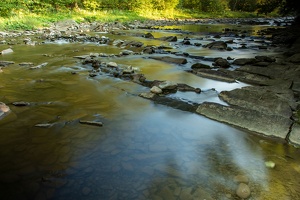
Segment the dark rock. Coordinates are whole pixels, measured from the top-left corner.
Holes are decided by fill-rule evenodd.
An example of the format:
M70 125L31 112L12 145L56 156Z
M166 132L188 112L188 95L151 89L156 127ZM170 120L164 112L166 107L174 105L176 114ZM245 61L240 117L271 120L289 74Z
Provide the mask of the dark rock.
M177 41L177 37L175 36L165 36L167 37L162 37L158 39L161 40L171 42L176 42Z
M154 36L150 33L146 33L144 36L145 38L154 39Z
M197 108L196 112L207 117L218 121L223 122L236 126L247 129L254 132L269 136L279 137L280 138L285 139L289 131L292 121L288 118L276 115L268 115L258 111L254 110L250 110L243 108L235 106L230 106L230 107L214 103L205 102Z
M79 123L84 124L96 126L103 126L103 123L101 122L94 121L90 121L80 120Z
M288 140L293 144L295 144L299 146L300 146L300 124L296 123L294 123L291 129L291 132L290 132Z
M204 45L202 46L208 48L212 49L225 50L226 50L227 46L227 44L225 42L221 41L216 41L212 42L206 45Z
M169 62L177 64L185 64L187 63L187 59L183 58L177 58L166 56L162 57L149 57L152 59L158 60L166 62Z
M0 61L0 66L1 66L5 67L9 65L14 64L14 62L12 61Z
M239 59L235 59L233 62L233 64L243 66L243 65L252 64L256 63L258 61L254 58L237 58Z
M231 105L242 107L248 109L255 110L259 112L263 112L264 114L273 115L279 115L283 117L290 118L292 115L292 111L289 104L288 100L277 95L274 91L270 90L266 87L254 87L246 87L229 91L222 91L219 95L220 98ZM289 97L294 98L290 94ZM279 93L282 91L278 91Z
M276 60L276 59L271 57L265 56L255 56L255 59L260 62L275 62Z
M218 66L222 68L226 68L230 67L230 63L225 59L221 58L218 58L214 63L215 66Z
M196 63L192 65L191 68L194 69L208 69L212 68L208 65L200 63Z
M198 69L191 71L198 76L205 78L207 78L215 80L227 82L231 83L235 82L235 80L232 76L227 74L223 72L218 70L204 69Z
M18 107L24 106L28 106L31 104L28 102L20 101L22 102L13 102L12 104L15 106L20 106Z
M298 54L295 54L288 58L287 59L288 62L296 63L300 63L300 53L296 53Z

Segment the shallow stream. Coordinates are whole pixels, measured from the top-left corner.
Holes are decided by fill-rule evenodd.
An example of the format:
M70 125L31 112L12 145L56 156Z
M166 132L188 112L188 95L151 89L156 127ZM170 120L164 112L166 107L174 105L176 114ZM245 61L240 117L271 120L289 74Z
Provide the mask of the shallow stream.
M72 57L94 53L119 54L122 49L111 45L102 45L91 43L71 43L61 42L45 42L35 46L20 44L12 46L14 53L0 56L0 60L10 60L16 62L0 72L0 101L10 106L12 112L0 121L0 199L63 199L131 199L240 199L236 194L237 184L236 175L247 176L251 193L250 199L272 200L277 199L300 199L300 150L284 142L267 138L208 119L202 116L160 105L139 97L137 95L150 89L131 82L104 75L91 78L89 74L91 67L82 65L80 60ZM190 58L186 65L177 65L149 59L147 55L134 55L124 57L107 57L102 60L137 67L150 80L169 80L201 88L204 92L200 94L178 92L173 96L196 102L210 101L224 103L218 97L218 92L248 85L240 82L226 83L198 77L185 71L196 61ZM213 57L253 57L257 55L277 55L278 48L262 49L255 48L239 49L239 43L244 42L251 46L261 44L258 38L244 37L234 44L232 52L211 50L193 46L179 47L168 42L130 36L96 33L110 38L141 41L147 45L163 45L173 47L173 51L181 51L195 55ZM180 41L187 36L193 41L198 41L200 37L203 44L208 43L207 36L201 33L202 29L189 25L186 30L198 33L194 34L171 31L152 30L152 34L157 37L176 35ZM46 62L49 64L39 69L31 70L27 67L18 65L22 62L32 62L37 65ZM78 120L103 121L103 127L80 124ZM10 104L19 101L30 102L29 106L17 107ZM48 123L54 124L49 128L35 126ZM274 168L267 167L268 160L275 164ZM254 32L264 27L250 27ZM9 45L0 45L1 50Z

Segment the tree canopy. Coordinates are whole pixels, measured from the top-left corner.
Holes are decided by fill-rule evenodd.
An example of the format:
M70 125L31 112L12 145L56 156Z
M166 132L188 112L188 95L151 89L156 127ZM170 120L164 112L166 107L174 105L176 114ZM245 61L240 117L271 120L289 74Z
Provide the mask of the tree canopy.
M89 10L92 11L102 9L132 10L134 11L141 10L157 10L188 9L197 12L223 12L227 10L238 11L255 12L265 14L272 12L275 10L284 14L291 13L300 13L300 0L1 0L0 5L0 13L2 17L13 15L19 11L35 13L54 12L58 12L79 9Z

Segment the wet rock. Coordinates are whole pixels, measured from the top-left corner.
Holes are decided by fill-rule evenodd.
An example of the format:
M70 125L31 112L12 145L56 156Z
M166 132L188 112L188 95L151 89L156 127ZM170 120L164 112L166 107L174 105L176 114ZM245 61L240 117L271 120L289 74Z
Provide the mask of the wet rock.
M108 64L107 62L107 67L117 68L118 66L118 64L114 62L109 62Z
M157 95L151 92L147 92L149 93L143 93L139 94L139 96L147 99L152 99Z
M276 115L268 115L258 111L254 110L250 110L243 108L235 106L226 106L214 103L205 102L199 106L196 111L197 113L218 121L223 122L243 128L247 129L254 132L269 136L279 137L280 138L285 139L289 131L292 121L288 118Z
M214 65L217 66L221 67L222 68L229 68L230 67L230 63L225 59L221 58L217 58L219 59L215 60Z
M288 62L296 63L300 63L300 53L296 53L298 54L295 54L288 58L287 59Z
M251 193L249 186L244 183L240 183L236 191L237 196L238 196L243 199L245 199L249 197Z
M1 55L12 53L15 52L10 48L3 50L0 52L0 56Z
M221 41L216 41L212 42L206 45L203 45L203 47L213 49L222 50L226 50L227 48L227 44L225 42Z
M32 62L23 62L18 64L21 66L28 67L30 67L34 65Z
M5 67L9 65L14 64L14 62L12 61L0 61L0 66L1 66Z
M269 62L269 63L277 61L275 60L277 59L267 56L255 56L255 59L260 62Z
M120 46L125 42L122 40L118 39L114 41L113 41L112 45L116 46Z
M100 127L104 125L102 124L104 123L95 121L90 121L80 120L79 123L84 124L95 126L100 126Z
M162 90L176 90L177 88L177 83L170 81L164 81L157 86Z
M15 106L19 106L20 107L24 106L28 106L31 104L28 102L21 101L19 102L13 102L12 104Z
M270 115L277 115L288 118L292 117L292 111L289 102L289 98L293 98L292 94L291 92L288 99L282 98L272 91L265 87L253 87L249 86L251 87L246 87L229 91L222 91L219 95L220 98L231 105L242 107L248 109L255 110L262 113ZM278 92L281 93L280 89Z
M55 124L49 123L45 123L41 124L36 124L35 127L44 128L49 128L53 126Z
M43 63L39 65L32 67L28 68L31 69L39 69L49 64L46 62L44 63Z
M162 93L162 89L156 86L153 86L150 90L151 92L157 94L161 94Z
M134 53L133 51L129 50L123 50L121 53L121 55L126 55L124 56L129 55L130 55Z
M300 124L296 123L294 123L291 129L291 132L290 132L288 140L293 144L300 146Z
M243 66L243 65L252 64L256 63L258 61L254 58L237 58L239 59L235 59L233 62L233 64Z
M187 63L187 59L183 58L178 58L167 56L163 56L165 57L149 57L149 58L162 61L167 62L178 64L185 64Z
M212 68L208 65L201 63L196 63L192 65L191 68L194 69L208 69Z
M150 33L146 33L144 36L145 38L154 39L154 36Z
M150 46L146 47L143 49L143 53L150 54L156 53L155 52L155 48L153 47L148 47Z
M0 103L0 119L2 119L5 115L6 117L7 113L11 112L10 111L10 109L5 103L1 102Z
M266 167L269 168L275 168L276 164L272 161L266 161L265 164Z
M207 78L215 80L227 82L231 83L235 82L235 77L234 79L231 75L224 73L225 72L219 70L205 69L196 69L198 70L193 70L192 73L196 74L198 76L205 78Z
M177 41L177 37L175 36L168 36L159 38L157 39L170 42L176 42Z
M248 184L249 182L249 180L247 176L243 175L238 175L234 177L234 182L239 183L243 183Z

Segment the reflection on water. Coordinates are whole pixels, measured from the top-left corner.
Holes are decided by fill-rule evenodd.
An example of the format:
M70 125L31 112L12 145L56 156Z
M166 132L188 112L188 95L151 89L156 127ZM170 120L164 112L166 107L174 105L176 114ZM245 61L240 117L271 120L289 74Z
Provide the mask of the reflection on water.
M12 112L0 122L0 191L1 199L238 199L235 191L238 184L234 178L238 175L247 176L251 193L250 199L299 199L299 182L297 178L300 172L299 150L282 143L257 136L208 119L201 116L155 104L150 101L137 97L138 94L148 89L133 83L120 80L112 77L100 76L93 78L88 77L89 68L80 64L73 56L87 54L91 52L118 53L119 49L115 47L90 44L45 44L40 46L30 47L19 45L14 47L14 53L2 57L3 60L12 60L17 63L8 67L0 75L0 101L10 105ZM170 80L187 84L207 90L200 94L178 92L172 95L176 98L185 98L195 102L211 101L222 103L217 96L218 92L246 86L242 83L222 83L198 77L183 71L194 62L189 60L188 66L179 66L139 57L105 58L104 61L110 61L139 67L149 80ZM19 62L50 63L43 68L38 70L30 70L26 67L17 66ZM80 124L78 120L102 121L105 126L99 127ZM15 107L9 104L16 101L31 102L29 107ZM274 169L266 167L265 161L273 161L276 165ZM52 124L47 128L35 127L38 124Z

